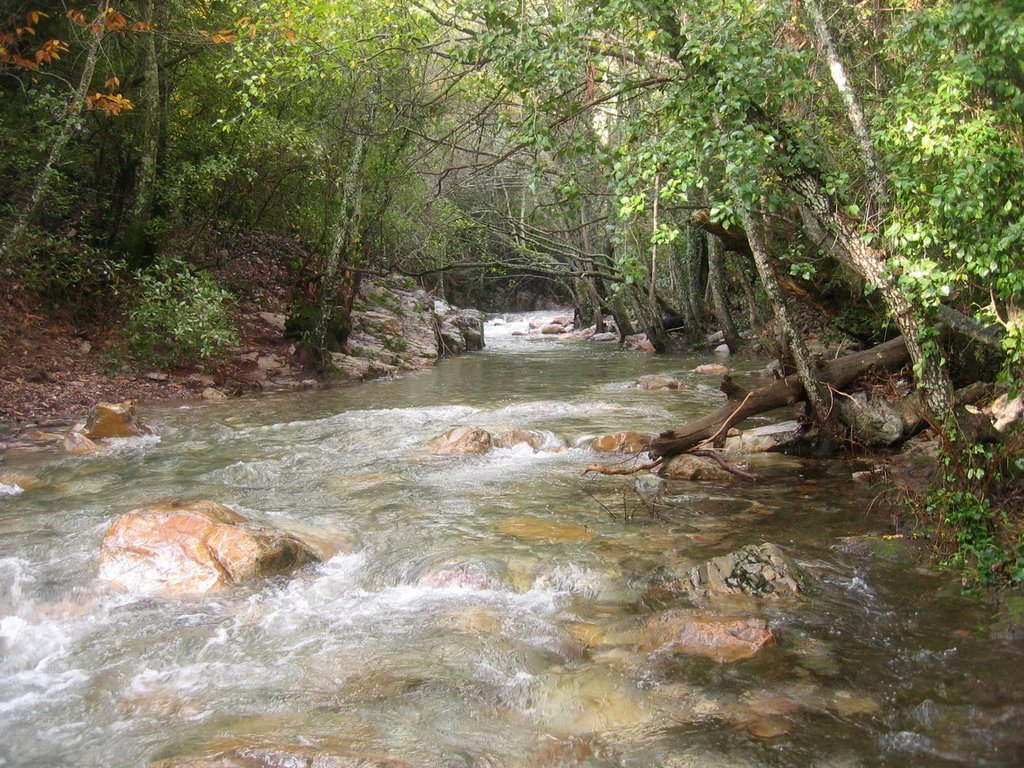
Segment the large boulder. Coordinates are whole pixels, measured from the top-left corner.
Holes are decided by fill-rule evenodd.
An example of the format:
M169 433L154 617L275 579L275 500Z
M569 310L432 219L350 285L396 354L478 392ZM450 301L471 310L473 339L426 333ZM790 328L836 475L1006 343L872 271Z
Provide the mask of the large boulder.
M766 543L759 545L749 545L729 554L714 558L690 570L689 591L694 598L712 598L743 594L755 597L767 597L776 598L787 595L794 596L802 591L801 583L805 578L797 566L775 544Z
M491 433L484 429L466 426L461 426L451 430L430 442L430 447L433 453L448 455L468 455L485 453L492 447L493 441Z
M647 622L641 633L641 649L649 652L662 649L677 653L703 656L721 663L732 662L752 657L765 648L775 645L775 637L765 620L758 618L730 618L693 616L684 612L670 611L655 616Z
M130 400L119 403L96 403L91 409L88 416L84 431L85 436L90 439L135 437L150 434L151 430L140 422L136 415L134 405Z
M599 435L593 439L590 446L592 451L605 453L639 453L646 450L650 440L650 436L635 432L620 432L611 434Z
M837 403L839 419L850 428L852 440L865 446L876 447L890 446L900 440L904 432L904 418L897 409L881 398L868 399L866 393L860 392L850 397L839 398Z
M175 595L200 595L254 579L281 574L320 559L303 542L284 532L253 524L226 506L210 501L198 501L187 505L157 504L137 509L115 518L102 540L99 563L99 578L112 585L135 593L165 593Z

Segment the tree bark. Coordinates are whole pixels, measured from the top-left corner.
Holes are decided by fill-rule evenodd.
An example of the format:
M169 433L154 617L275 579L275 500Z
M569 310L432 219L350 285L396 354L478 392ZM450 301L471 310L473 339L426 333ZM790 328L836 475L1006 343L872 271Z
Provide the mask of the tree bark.
M915 379L924 393L926 403L936 426L955 430L955 400L953 387L939 355L927 353L922 344L922 332L925 327L909 298L886 268L884 255L866 243L852 224L836 211L817 179L807 172L797 172L787 180L792 189L804 199L807 215L811 216L835 238L831 253L858 273L869 283L877 287L896 324L906 341L907 348L914 365Z
M857 91L850 82L845 66L839 55L818 0L803 0L803 6L811 21L816 44L826 60L834 83L846 109L847 116L858 144L869 183L867 219L871 220L882 215L889 208L886 181L877 157L863 107Z
M831 408L827 403L826 391L817 380L811 362L811 358L803 338L790 317L785 298L767 249L762 220L758 214L742 206L741 219L746 231L760 279L772 305L775 316L785 335L797 370L804 383L811 410L817 423L825 435L829 434L829 424L831 417Z
M124 248L130 263L140 267L146 254L152 250L152 244L147 229L151 219L158 167L157 161L160 142L160 78L156 45L156 28L154 16L154 0L144 0L140 9L143 20L154 28L144 33L143 54L142 103L144 107L138 162L136 170L132 208L125 236Z
M649 444L648 451L653 458L667 458L686 451L718 434L724 434L732 426L756 414L804 401L807 394L800 375L795 374L747 392L737 386L726 376L721 388L728 398L727 402L714 412L675 430L664 432ZM903 366L909 357L903 338L898 337L866 351L847 355L822 364L815 370L813 380L824 382L837 389L842 389L870 370L894 370Z
M724 335L724 340L732 353L736 353L740 346L740 340L727 299L727 290L724 265L724 248L721 240L713 235L707 235L709 278L715 312Z
M50 149L46 162L38 177L31 196L14 220L0 246L0 265L5 264L16 244L31 223L49 187L66 146L71 137L89 90L100 51L100 46L103 35L105 14L109 0L103 0L98 4L96 18L86 29L91 37L79 82L66 108L66 114L60 130Z

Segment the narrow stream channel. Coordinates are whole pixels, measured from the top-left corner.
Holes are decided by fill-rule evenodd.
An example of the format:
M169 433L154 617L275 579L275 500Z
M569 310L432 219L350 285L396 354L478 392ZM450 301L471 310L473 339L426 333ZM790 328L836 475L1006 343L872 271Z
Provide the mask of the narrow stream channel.
M880 539L890 525L846 464L780 456L752 461L759 483L670 483L655 503L635 492L633 478L581 476L581 469L599 458L581 446L593 435L618 430L662 431L718 405L717 379L688 372L708 356L657 358L598 344L570 344L512 336L512 322L487 327L488 349L398 379L327 391L139 409L157 436L115 442L93 457L9 450L2 467L39 477L44 487L0 498L0 766L141 766L249 745L294 747L420 766L957 766L1024 765L1024 653L990 639L988 607L960 596L960 583L929 568L909 546ZM344 553L286 579L267 581L196 600L137 598L105 592L94 582L100 538L115 515L153 501L203 498L226 503L252 519L344 544ZM650 595L657 580L742 546L775 542L811 576L803 600L757 602L746 610L768 620L779 642L750 659L724 664L701 657L639 650L637 632L652 612L675 607ZM457 425L548 430L565 450L503 449L472 457L435 456L426 447L429 440ZM689 386L683 391L645 392L629 387L639 374L673 372Z

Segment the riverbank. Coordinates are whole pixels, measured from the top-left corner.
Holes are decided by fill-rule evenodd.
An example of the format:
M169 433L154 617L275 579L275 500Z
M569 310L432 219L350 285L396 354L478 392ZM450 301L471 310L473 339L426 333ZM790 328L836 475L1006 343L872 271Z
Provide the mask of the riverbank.
M47 305L18 283L10 287L8 299L0 308L0 437L29 429L62 427L82 419L93 403L131 400L140 403L225 399L252 393L320 388L422 368L445 356L483 347L482 313L450 307L405 279L396 277L365 280L353 313L353 330L343 351L334 357L334 369L326 374L315 369L299 343L285 332L294 279L283 263L286 256L254 251L210 270L236 296L231 315L240 342L222 359L178 369L149 366L132 354L125 341L122 316L109 315L106 322L76 322L72 314Z

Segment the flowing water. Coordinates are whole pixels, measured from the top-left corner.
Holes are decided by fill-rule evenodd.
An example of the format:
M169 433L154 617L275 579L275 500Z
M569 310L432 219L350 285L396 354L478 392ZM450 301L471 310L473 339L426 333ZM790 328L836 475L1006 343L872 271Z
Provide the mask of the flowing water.
M929 570L910 547L876 538L852 543L843 537L890 533L888 519L843 463L780 457L750 462L759 483L670 484L655 495L635 490L633 477L581 476L581 468L601 458L582 447L593 434L628 429L657 432L718 405L717 379L689 373L701 357L654 358L603 345L537 341L510 335L512 323L488 326L488 349L397 379L335 390L141 410L157 436L115 442L91 457L8 451L3 468L36 476L44 487L0 496L0 766L134 766L250 745L398 760L414 766L998 766L1024 764L1024 654L990 639L988 607L961 597L958 582ZM345 544L342 554L291 576L190 600L119 596L94 583L100 538L114 516L148 502L201 498L224 502L254 520ZM703 657L638 650L637 631L653 612L676 606L650 589L662 577L750 543L778 543L812 578L802 600L750 602L745 611L769 620L779 643L748 660L723 665ZM545 429L567 445L564 450L504 449L473 457L434 456L425 448L430 439L457 425ZM642 392L629 386L641 373L676 372L690 387L684 391Z

